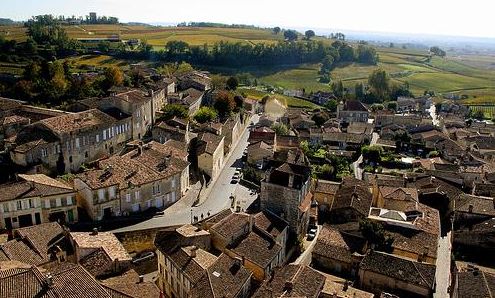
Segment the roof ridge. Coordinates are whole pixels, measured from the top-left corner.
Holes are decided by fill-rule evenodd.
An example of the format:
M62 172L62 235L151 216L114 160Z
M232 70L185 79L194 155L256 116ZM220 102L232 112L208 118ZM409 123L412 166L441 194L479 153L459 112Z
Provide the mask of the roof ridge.
M485 287L486 285L488 292L488 293L490 296L490 298L494 298L493 297L490 286L488 285L488 281L486 279L485 272L481 271Z
M209 285L211 289L212 295L213 293L213 298L217 297L216 296L215 293L211 279L208 269L204 269L206 272L207 277ZM215 262L219 261L218 260L218 257L217 260Z
M415 261L411 260L408 261L411 262L414 267L418 273L420 277L421 277L424 282L430 286L430 284L422 274L420 270L419 270Z

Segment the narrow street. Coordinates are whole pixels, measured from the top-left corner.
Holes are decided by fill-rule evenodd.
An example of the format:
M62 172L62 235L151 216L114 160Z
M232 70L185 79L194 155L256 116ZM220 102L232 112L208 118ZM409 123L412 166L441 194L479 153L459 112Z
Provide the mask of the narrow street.
M434 297L442 298L445 297L449 297L448 288L450 284L451 278L450 266L451 264L451 252L452 246L450 241L451 237L451 232L448 232L446 236L440 237L439 242L437 253L436 268L436 287Z
M362 153L357 160L353 163L352 162L352 166L354 173L356 179L362 180L363 174L363 170L360 166L360 165L363 161L363 158ZM372 134L372 138L370 142L370 145L375 145L379 137L378 133L374 132Z
M249 128L247 128L240 137L240 139L215 182L209 187L212 187L208 194L207 198L197 206L193 206L195 200L198 196L199 192L199 185L192 186L184 198L165 210L163 215L158 215L150 219L134 225L113 230L114 233L141 230L187 224L192 222L195 216L199 219L208 217L208 213L211 216L231 206L230 196L233 194L249 194L249 191L244 186L237 184L232 184L231 179L237 167L239 167L244 150L248 146ZM248 205L256 199L256 195L252 194L250 197L242 198L243 205ZM259 115L254 115L252 118L253 123L257 123L259 119Z

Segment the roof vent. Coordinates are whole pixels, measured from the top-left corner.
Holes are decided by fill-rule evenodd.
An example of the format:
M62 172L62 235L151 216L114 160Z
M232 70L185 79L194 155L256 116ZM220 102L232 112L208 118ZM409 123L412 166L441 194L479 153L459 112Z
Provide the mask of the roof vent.
M220 277L221 274L219 272L215 271L212 273L215 277L219 278L217 277Z
M91 235L98 235L98 229L97 228L93 228L92 233L91 231Z

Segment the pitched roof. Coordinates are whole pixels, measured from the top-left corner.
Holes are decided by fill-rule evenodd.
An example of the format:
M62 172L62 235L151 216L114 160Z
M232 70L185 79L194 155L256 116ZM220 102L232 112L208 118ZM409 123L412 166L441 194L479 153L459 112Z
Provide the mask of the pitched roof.
M495 203L493 198L489 197L484 197L471 195L462 193L455 201L455 211L460 212L466 212L466 213L470 212L470 206L472 206L472 213L477 214L495 217Z
M287 222L274 214L268 211L263 211L254 215L254 223L255 227L261 230L266 232L275 238L279 236L288 226Z
M316 185L315 189L315 193L335 194L338 190L340 186L340 183L331 181L329 181L318 179Z
M293 265L291 264L275 271L272 279L265 281L257 292L252 296L257 298L272 297L301 297L314 298L318 297L325 283L325 277L314 269L304 265Z
M330 226L324 225L320 232L315 246L313 250L313 253L324 257L338 260L347 263L351 263L352 259L352 254L355 253L362 254L365 247L365 240L361 238L339 231Z
M212 133L206 132L204 132L199 135L198 139L200 142L200 146L198 150L198 154L207 153L211 155L213 155L215 151L218 147L223 139L223 137Z
M346 100L344 104L343 109L345 111L368 111L368 110L360 101L356 100Z
M275 243L274 240L270 239L255 232L250 232L248 236L241 241L236 247L232 249L235 254L245 257L248 260L252 262L257 264L263 268L267 267L278 255L282 248L279 244Z
M167 255L178 268L184 274L188 277L192 285L196 284L206 273L206 269L210 267L216 261L217 257L206 251L200 248L193 246L189 246L176 249L172 251ZM191 253L192 250L196 250L196 256L193 257Z
M495 274L487 272L482 270L475 270L469 271L458 272L457 275L458 282L457 293L459 298L476 298L495 297Z
M168 178L181 173L190 163L184 160L182 156L174 156L175 149L167 145L151 142L139 149L134 150L122 156L115 155L100 161L97 169L92 169L76 175L76 178L80 179L86 183L91 189L97 189L114 185L118 185L121 188L126 188L130 185L140 185Z
M99 232L96 234L92 232L71 232L70 236L76 245L78 247L82 249L85 248L91 248L96 249L103 248L108 255L112 260L117 260L122 261L131 260L131 258L121 243L113 233L107 232Z
M237 297L240 291L246 282L248 282L251 277L252 273L241 265L242 261L233 259L227 255L222 253L214 263L207 269L207 273L202 277L202 281L198 282L197 286L192 289L190 295L192 297L202 298L207 297L223 297L227 298L232 297Z
M160 296L160 291L156 285L152 282L141 282L138 274L133 268L122 275L106 279L101 282L104 288L115 296L121 295L123 294L129 297L138 298L155 298Z
M0 185L0 194L1 192L0 201L8 201L16 199L37 197L40 196L49 196L70 193L75 192L72 188L64 183L48 177L42 174L37 175L19 175L20 178L27 180Z
M0 293L2 293L2 297L41 297L45 298L50 297L57 297L52 291L47 291L46 277L40 272L38 268L34 267L18 262L12 262L9 261L5 262L0 262Z
M53 117L46 119L40 121L42 124L51 130L59 134L67 134L75 131L82 130L98 130L100 126L108 126L115 122L114 118L96 109L92 109L90 110L77 113L69 114Z
M334 199L333 204L329 207L333 210L335 209L346 208L352 208L364 216L368 215L372 202L372 195L369 190L368 185L363 181L352 178L346 178L343 182L341 188L337 192Z
M85 256L79 260L79 264L85 268L91 275L95 277L99 277L105 274L113 268L113 262L111 258L102 246L91 253Z
M381 252L375 251L371 251L364 257L360 264L360 270L365 270L374 272L391 278L431 289L433 289L435 282L435 278L436 266L431 264L421 263L412 260Z
M210 231L215 232L228 239L239 232L239 231L246 230L250 223L250 217L251 215L243 213L232 213L221 220L210 228Z

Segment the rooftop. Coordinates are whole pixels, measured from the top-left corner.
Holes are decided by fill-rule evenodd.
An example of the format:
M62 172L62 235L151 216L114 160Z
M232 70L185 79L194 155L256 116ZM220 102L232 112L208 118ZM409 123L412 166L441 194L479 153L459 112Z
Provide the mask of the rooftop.
M96 249L103 248L110 258L114 261L117 259L121 261L131 260L131 258L121 243L113 233L107 232L100 232L96 233L92 232L71 232L70 235L76 246L80 248L85 249L91 248Z
M70 114L63 115L42 120L39 122L48 128L53 131L60 134L66 134L77 131L84 130L98 130L100 126L108 126L115 122L114 118L96 109L91 109L91 110Z

